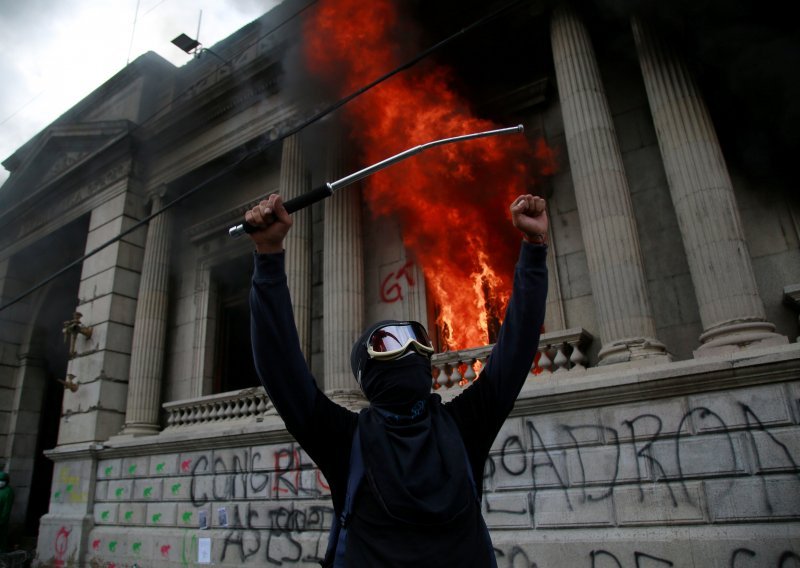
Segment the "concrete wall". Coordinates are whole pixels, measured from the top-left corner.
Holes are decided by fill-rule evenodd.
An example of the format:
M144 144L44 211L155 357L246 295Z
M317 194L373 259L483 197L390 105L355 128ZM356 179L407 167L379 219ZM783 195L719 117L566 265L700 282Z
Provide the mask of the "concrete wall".
M514 412L495 441L487 464L482 509L493 538L499 566L578 567L662 566L703 567L795 566L800 560L800 344L735 358L720 358L634 370L574 372L534 379L525 387ZM327 485L306 454L284 433L276 416L267 416L263 422L215 426L212 431L173 430L160 434L157 448L142 441L99 450L90 458L57 463L51 512L66 516L93 501L93 517L87 524L84 565L172 566L197 564L200 539L210 539L212 564L225 566L312 565L324 553L332 512ZM77 556L78 534L71 526L44 523L38 558L50 566ZM199 529L201 514L206 516L209 529ZM228 526L219 517L224 508Z

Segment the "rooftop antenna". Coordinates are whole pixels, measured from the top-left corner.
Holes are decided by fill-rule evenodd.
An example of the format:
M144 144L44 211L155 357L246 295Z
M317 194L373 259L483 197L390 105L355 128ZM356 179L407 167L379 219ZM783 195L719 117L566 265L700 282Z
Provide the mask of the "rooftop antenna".
M199 35L201 26L202 18L202 9L200 9L199 12L197 29L196 36L198 43L199 41Z
M132 27L131 36L127 58L126 65L130 63L130 59L133 45L134 41L135 33L140 5L140 0L137 0L133 23Z
M192 55L196 58L200 58L205 53L209 53L221 61L224 65L230 65L230 62L227 61L210 49L203 47L199 40L199 36L202 18L202 9L200 9L199 14L196 36L197 39L190 37L184 33L182 33L171 41L172 43L185 52Z

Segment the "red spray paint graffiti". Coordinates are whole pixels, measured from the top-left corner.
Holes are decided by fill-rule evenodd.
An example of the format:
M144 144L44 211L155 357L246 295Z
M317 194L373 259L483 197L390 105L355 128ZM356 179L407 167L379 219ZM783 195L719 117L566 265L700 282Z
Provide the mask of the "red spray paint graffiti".
M415 279L413 270L414 264L413 260L408 260L399 270L390 273L382 280L380 292L381 300L386 303L393 303L404 299L402 282L405 280L407 286L411 287L415 286Z
M65 562L64 558L67 551L70 532L66 527L62 526L57 533L54 545L55 555L54 562L54 566L59 567L65 566Z

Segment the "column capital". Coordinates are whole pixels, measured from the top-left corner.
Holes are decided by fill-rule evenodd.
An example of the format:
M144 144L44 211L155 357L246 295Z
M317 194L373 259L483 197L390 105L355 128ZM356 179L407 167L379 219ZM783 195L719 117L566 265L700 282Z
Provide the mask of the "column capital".
M165 183L153 188L148 191L148 197L154 204L158 200L160 207L160 202L164 200L168 192L168 187Z

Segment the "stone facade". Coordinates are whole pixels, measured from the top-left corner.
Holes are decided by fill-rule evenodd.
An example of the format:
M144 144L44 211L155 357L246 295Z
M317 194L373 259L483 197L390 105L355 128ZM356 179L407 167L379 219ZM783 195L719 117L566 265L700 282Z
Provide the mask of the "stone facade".
M12 518L16 539L38 534L37 564L49 566L194 566L206 546L215 565L312 565L324 552L332 511L325 479L289 435L254 376L245 352L251 244L225 233L260 196L279 190L291 197L357 168L340 131L329 123L296 131L318 102L298 95L288 67L300 36L300 22L291 16L306 3L288 0L213 48L231 64L202 56L178 70L151 53L136 60L3 162L12 174L0 191L0 303L0 342L0 467L9 472L18 498ZM532 1L514 14L527 33L548 39L541 53L528 54L531 72L489 96L499 118L524 124L531 139L541 138L556 151L559 166L546 185L551 220L548 313L537 362L487 461L482 505L501 566L726 566L790 566L800 562L800 351L797 341L800 276L800 210L786 188L762 189L763 181L731 159L691 67L646 14L599 24L582 6L557 2L552 10ZM373 218L356 186L298 215L290 246L290 280L303 349L321 387L344 405L362 404L346 358L352 340L366 322L389 318L429 320L430 303L421 268L404 245L397 220ZM435 355L435 388L447 401L469 386L488 346ZM18 302L13 300L72 259L89 256ZM90 332L62 340L62 328L75 310ZM506 40L494 31L483 40L499 46ZM454 64L470 67L467 53ZM158 211L191 191L178 205ZM619 47L604 43L615 33Z
M798 407L800 349L797 344L726 358L706 358L681 365L649 366L646 370L610 371L604 367L532 377L492 448L484 482L483 513L490 528L501 566L602 566L634 566L646 560L656 566L728 566L749 561L758 566L779 566L779 559L796 559L800 500ZM168 427L159 437L158 446L124 441L76 460L57 462L51 515L69 511L73 502L93 501L86 559L99 565L176 565L196 562L198 539L209 539L215 565L313 564L324 554L332 513L326 481L308 457L287 435L274 412L197 429L191 426ZM40 554L77 556L80 536L59 524L46 524L40 542Z

